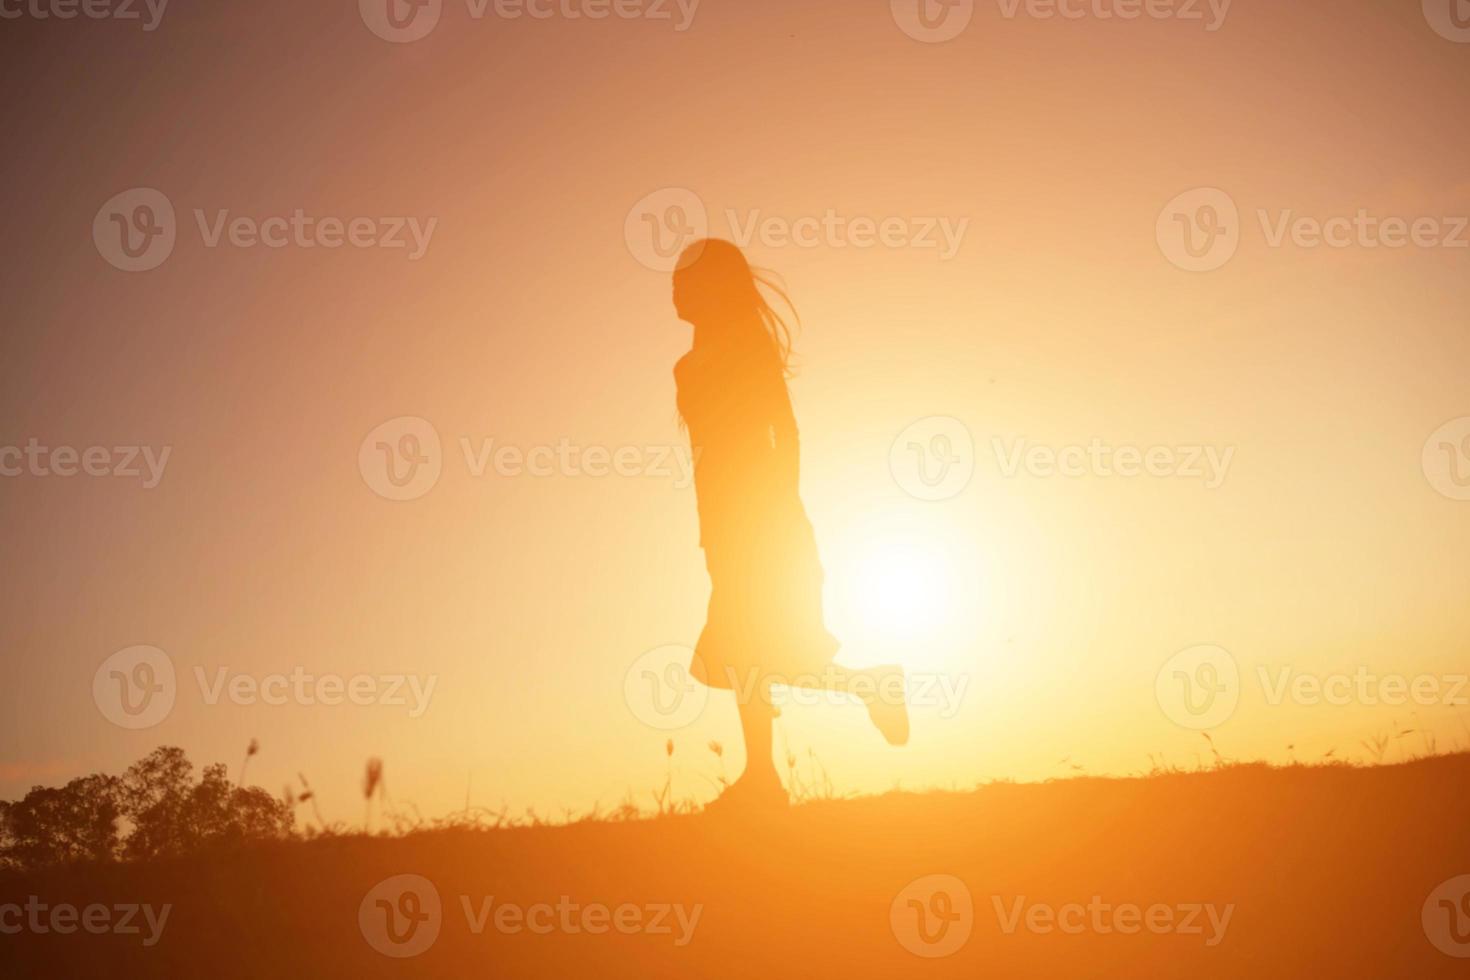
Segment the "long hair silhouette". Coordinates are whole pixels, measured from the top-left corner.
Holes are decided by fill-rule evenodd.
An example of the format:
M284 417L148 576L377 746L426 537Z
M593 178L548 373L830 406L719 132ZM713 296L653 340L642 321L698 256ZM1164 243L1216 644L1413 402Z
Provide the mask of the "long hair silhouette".
M788 309L796 326L801 326L795 307L785 289L771 273L753 268L737 246L721 239L704 239L694 243L681 254L674 276L674 299L676 310L683 319L695 318L719 326L719 339L728 343L733 350L762 351L761 341L767 343L784 376L790 376L793 329L766 298L762 290L770 292Z

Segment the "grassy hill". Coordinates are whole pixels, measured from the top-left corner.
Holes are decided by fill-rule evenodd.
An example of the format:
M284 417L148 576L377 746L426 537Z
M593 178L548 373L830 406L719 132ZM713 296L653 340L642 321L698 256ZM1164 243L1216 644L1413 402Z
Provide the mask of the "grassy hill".
M0 875L0 902L23 906L0 917L8 931L31 903L43 927L0 936L4 976L502 977L1251 977L1422 978L1469 974L1470 936L1470 904L1452 878L1470 874L1470 753L1372 768L1229 766L1210 771L1125 779L1080 778L1041 784L993 784L968 793L903 794L801 805L778 818L743 824L698 814L647 820L290 842L153 864L112 864ZM59 934L51 912L62 903L77 906L76 932ZM150 906L130 917L136 934L113 931L129 905ZM96 932L79 927L89 913Z

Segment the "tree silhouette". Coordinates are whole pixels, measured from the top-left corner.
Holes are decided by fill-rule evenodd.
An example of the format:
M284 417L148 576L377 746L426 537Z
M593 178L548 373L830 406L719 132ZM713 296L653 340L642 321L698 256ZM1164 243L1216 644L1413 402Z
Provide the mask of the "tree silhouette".
M73 780L61 788L35 787L20 802L0 802L0 858L7 863L29 868L79 861L105 861L115 858L120 844L117 825L121 812L117 795L117 778L108 776L92 775Z
M0 862L27 869L80 861L145 860L264 840L285 839L293 835L294 818L290 806L256 787L243 787L229 783L224 764L208 765L195 783L193 766L181 748L160 747L118 777L94 775L74 780L60 788L34 787L22 800L0 803ZM119 830L120 822L129 829L125 836Z

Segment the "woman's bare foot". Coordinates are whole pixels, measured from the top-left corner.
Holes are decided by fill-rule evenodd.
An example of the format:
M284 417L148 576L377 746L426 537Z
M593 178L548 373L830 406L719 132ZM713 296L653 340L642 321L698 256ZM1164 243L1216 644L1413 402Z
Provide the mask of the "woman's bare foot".
M906 702L906 690L903 667L897 665L886 665L867 672L876 682L875 694L864 700L872 722L890 745L899 746L905 745L909 738L909 719Z

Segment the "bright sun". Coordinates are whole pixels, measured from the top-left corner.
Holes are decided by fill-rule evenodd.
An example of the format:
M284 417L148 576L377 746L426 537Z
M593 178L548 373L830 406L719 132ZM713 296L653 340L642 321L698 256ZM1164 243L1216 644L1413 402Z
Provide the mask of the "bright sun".
M910 522L884 522L848 528L831 568L831 598L836 627L845 644L898 655L913 666L965 641L978 611L979 590L973 561L961 560L963 546L951 529Z
M948 618L947 597L951 585L946 578L943 557L915 546L899 544L876 549L863 557L855 571L855 593L866 626L886 632L907 633L927 632Z

